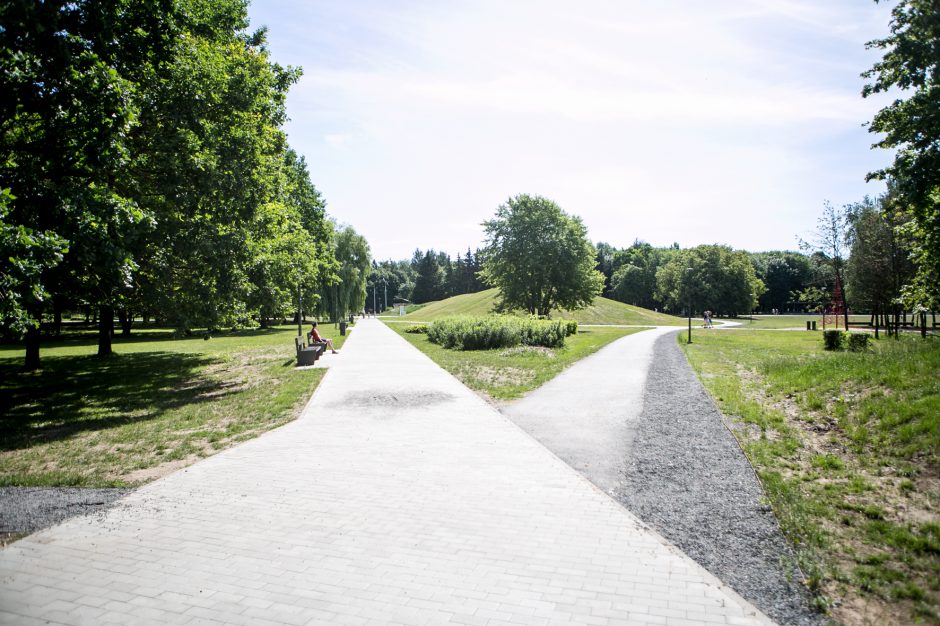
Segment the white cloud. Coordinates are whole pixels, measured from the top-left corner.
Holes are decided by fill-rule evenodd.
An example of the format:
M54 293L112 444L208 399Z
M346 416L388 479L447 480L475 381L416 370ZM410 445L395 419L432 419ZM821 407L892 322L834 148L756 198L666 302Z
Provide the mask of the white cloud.
M887 30L887 8L854 1L742 0L635 2L457 2L431 6L411 3L286 3L279 7L257 0L277 21L319 25L284 43L291 56L281 62L303 65L306 73L289 97L290 142L309 158L314 181L328 199L330 211L366 234L379 257L405 257L417 246L455 251L477 245L483 233L477 225L511 194L522 192L545 194L584 218L594 238L625 245L637 237L659 243L725 242L742 247L792 247L793 235L814 219L825 198L845 203L878 190L863 183L864 173L884 163L887 155L867 152L870 139L861 127L881 102L860 99L861 73L873 60L862 44ZM269 22L275 59L279 50L277 22Z

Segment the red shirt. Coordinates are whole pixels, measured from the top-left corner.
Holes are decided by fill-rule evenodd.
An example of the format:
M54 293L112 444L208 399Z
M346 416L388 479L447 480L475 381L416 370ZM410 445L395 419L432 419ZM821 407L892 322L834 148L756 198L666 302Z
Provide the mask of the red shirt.
M312 341L322 342L322 339L319 334L316 328L312 328L310 332L310 336Z

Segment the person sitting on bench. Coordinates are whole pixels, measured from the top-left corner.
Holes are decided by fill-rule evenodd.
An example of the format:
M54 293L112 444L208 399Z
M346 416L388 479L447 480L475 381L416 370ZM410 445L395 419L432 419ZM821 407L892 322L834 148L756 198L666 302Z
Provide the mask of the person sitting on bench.
M333 354L338 354L333 345L332 339L326 338L322 338L317 331L318 322L313 322L311 330L308 334L308 340L311 344L315 342L323 344L331 350Z

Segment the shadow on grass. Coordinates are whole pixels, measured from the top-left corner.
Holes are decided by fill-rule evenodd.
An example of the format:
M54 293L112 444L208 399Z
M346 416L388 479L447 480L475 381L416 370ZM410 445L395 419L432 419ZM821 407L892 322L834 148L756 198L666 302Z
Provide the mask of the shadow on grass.
M68 438L84 431L98 431L158 418L168 410L185 405L212 401L233 391L236 384L213 380L198 373L199 369L216 361L203 355L168 352L142 352L100 359L94 356L43 356L43 370L36 372L23 372L20 359L0 359L0 450L11 450Z
M117 334L112 338L112 345L116 350L122 345L129 344L200 339L204 336L204 331L195 331L189 335L182 335L163 329L148 329L144 330L135 330L129 337ZM68 331L57 337L42 336L41 351L52 348L67 347L97 346L98 342L97 332ZM295 328L288 329L272 327L247 330L240 330L211 333L211 338L244 337L252 337L270 335L281 333L296 332ZM23 343L0 343L0 349L23 349ZM42 355L43 367L46 367L46 356Z

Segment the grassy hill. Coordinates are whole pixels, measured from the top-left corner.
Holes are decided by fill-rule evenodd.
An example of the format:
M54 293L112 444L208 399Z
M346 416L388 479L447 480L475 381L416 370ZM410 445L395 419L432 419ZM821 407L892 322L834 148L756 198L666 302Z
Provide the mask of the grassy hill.
M577 311L553 311L553 317L577 320L581 324L664 325L682 325L682 319L672 316L625 304L599 296L590 307ZM458 295L444 300L430 303L398 319L413 321L432 321L436 318L451 315L485 315L492 312L497 296L497 289L490 289L478 293Z

